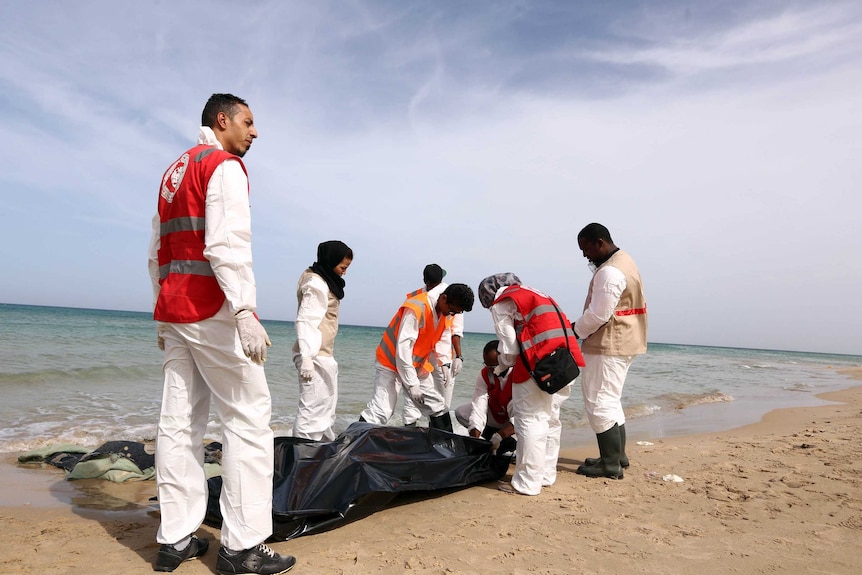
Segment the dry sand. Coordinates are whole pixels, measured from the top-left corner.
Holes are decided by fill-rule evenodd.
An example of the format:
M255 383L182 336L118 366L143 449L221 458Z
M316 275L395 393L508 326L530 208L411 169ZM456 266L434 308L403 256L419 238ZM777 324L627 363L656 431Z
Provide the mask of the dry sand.
M425 499L401 497L393 507L325 533L271 545L275 550L297 556L296 574L564 574L586 572L598 574L658 573L672 575L738 573L797 573L855 574L862 570L862 399L862 386L821 396L835 404L770 412L760 423L725 432L655 440L651 446L628 445L631 464L623 481L584 478L573 473L584 457L594 455L595 447L565 450L560 459L558 482L534 498L498 492L494 482ZM0 574L150 574L157 549L154 537L158 522L157 507L148 499L156 492L153 482L119 485L99 480L65 482L59 469L23 469L14 465L14 455L5 455L0 474L7 487L0 501L3 538L0 544ZM218 531L204 526L198 534L215 540L206 557L180 565L176 574L214 574ZM845 372L862 380L862 367ZM672 474L685 480L679 483L661 479Z

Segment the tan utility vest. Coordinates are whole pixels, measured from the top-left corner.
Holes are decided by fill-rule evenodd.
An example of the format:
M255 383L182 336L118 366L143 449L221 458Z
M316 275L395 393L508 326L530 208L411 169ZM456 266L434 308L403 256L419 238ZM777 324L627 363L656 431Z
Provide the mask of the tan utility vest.
M334 341L338 331L338 313L340 301L331 291L327 289L328 299L327 310L323 319L318 327L322 337L320 349L318 355L332 357L334 350ZM309 269L306 269L300 277L297 286L297 294L298 304L301 304L302 296L301 286L306 283L310 275L318 275ZM299 353L298 341L294 343L293 350L294 353Z
M643 287L639 271L633 259L625 252L620 249L598 268L609 266L617 268L626 276L626 287L614 312L609 321L584 340L581 347L584 354L619 355L626 356L644 354L647 349L647 321L646 304ZM590 285L584 308L589 309L595 280L595 275Z

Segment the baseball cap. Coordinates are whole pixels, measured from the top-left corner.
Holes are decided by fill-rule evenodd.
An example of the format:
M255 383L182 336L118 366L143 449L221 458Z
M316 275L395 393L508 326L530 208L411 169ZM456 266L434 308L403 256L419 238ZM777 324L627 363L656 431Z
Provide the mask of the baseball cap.
M437 284L441 282L446 275L446 270L437 264L429 264L425 266L423 273L423 279L426 284Z

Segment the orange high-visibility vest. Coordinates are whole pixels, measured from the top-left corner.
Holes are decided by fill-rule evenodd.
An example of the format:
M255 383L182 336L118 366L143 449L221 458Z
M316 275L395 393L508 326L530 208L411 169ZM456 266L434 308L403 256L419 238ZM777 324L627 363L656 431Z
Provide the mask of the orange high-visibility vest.
M430 372L434 369L430 361L430 356L436 344L440 339L450 319L442 317L435 326L433 310L426 291L421 291L409 295L408 299L403 303L390 322L384 333L376 351L376 359L382 365L397 372L396 354L398 333L405 313L412 313L418 318L419 334L414 345L412 355L412 363L417 369L421 368Z

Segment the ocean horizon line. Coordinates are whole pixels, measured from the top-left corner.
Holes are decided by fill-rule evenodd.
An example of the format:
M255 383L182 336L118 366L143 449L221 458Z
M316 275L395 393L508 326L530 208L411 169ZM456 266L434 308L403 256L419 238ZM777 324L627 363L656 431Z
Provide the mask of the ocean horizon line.
M648 345L653 345L734 350L787 353L796 353L826 356L855 357L862 358L862 355L843 352L813 351L807 350L770 348L748 347L742 347L714 344L701 344L670 342L648 341ZM0 306L11 306L53 309L67 309L83 311L114 313L122 313L142 315L149 315L153 312L137 310L126 310L60 305L28 304L9 302L0 302ZM341 323L340 326L373 329L384 329L386 325L366 325ZM284 323L293 324L294 320L271 319L261 318L262 322ZM468 334L495 336L493 332L473 331L464 331Z

